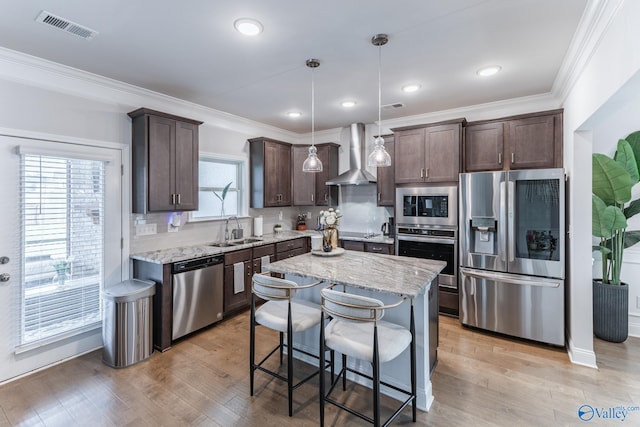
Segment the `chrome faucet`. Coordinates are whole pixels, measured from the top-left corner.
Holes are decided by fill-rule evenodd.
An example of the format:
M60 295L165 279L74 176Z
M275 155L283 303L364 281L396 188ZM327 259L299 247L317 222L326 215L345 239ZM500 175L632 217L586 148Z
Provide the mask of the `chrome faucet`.
M229 233L228 226L229 220L234 219L235 219L237 228L232 230L232 237L235 241L235 239L239 239L243 237L243 231L239 223L239 220L237 216L231 216L226 219L225 226L225 241L229 241Z

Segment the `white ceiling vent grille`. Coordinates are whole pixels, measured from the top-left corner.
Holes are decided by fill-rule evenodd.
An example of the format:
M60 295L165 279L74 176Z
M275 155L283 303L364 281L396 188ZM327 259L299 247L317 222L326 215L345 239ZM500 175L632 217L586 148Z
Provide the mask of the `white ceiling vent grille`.
M404 104L400 103L394 103L390 104L383 105L380 107L384 110L390 110L404 107Z
M87 40L90 40L98 34L98 32L89 28L52 14L46 11L41 11L41 13L37 16L36 21L45 24Z

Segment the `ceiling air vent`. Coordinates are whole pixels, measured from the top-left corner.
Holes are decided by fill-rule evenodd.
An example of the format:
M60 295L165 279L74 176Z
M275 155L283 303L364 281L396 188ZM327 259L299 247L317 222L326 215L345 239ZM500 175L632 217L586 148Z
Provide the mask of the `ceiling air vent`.
M90 40L99 33L98 32L89 28L52 14L46 11L41 11L41 13L37 16L36 21L45 24L87 40Z
M390 110L404 107L404 104L400 103L394 103L390 104L383 105L380 107L384 110Z

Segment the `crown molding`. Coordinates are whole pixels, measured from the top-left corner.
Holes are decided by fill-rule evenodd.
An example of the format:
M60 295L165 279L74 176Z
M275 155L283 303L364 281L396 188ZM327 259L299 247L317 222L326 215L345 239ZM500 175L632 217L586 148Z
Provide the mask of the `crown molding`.
M492 119L514 115L560 108L560 101L550 93L547 93L475 105L404 117L395 119L383 120L381 124L383 129L383 133L388 133L393 128L439 122L459 118L465 118L469 121L475 121Z
M141 106L203 121L207 125L251 135L267 136L294 142L302 141L304 137L299 134L190 102L119 81L9 49L0 46L0 77L12 81L93 100L115 104L125 113Z
M554 96L564 102L597 48L613 19L625 0L589 0L575 32L574 36L559 70L551 90Z

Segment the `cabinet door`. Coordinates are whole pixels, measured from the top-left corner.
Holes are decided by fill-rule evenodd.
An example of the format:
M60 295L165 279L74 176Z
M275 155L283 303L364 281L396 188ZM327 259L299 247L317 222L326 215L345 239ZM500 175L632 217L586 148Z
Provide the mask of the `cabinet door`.
M465 172L469 172L499 170L503 170L504 128L504 123L501 122L476 125L471 125L465 128L465 143L464 152Z
M339 145L332 143L326 144L319 144L316 146L318 150L318 158L323 162L323 171L316 174L316 185L315 192L316 196L315 203L316 206L329 206L335 203L338 197L338 186L326 186L326 181L335 177L338 175L339 149Z
M244 275L244 291L236 293L234 291L234 282L235 278L233 265L224 267L224 313L225 315L234 311L246 308L250 302L251 285L250 274L249 275L249 280L247 280L247 273L251 271L252 265L250 261L245 262Z
M346 240L341 240L341 247L347 250L359 251L363 252L364 250L364 243L360 241Z
M319 173L302 171L302 165L308 155L308 150L309 146L291 146L293 163L292 170L292 204L295 206L314 206L316 197L315 193L316 189L316 177Z
M391 158L391 167L377 167L377 206L394 206L395 198L395 157L393 137L393 136L385 138L385 148Z
M264 207L278 207L281 196L279 192L278 174L278 158L280 154L279 144L268 142L264 142Z
M278 184L277 185L278 194L280 195L278 206L291 206L292 201L291 182L291 147L287 145L278 144L278 159L276 172Z
M425 130L426 151L425 156L426 161L425 182L435 182L458 181L458 175L460 171L460 157L461 125L457 124L444 125L428 127Z
M167 118L152 116L148 116L148 123L149 128L148 139L148 209L150 212L157 211L172 211L175 207L175 179L176 175L175 164L173 156L175 149L175 136L176 122Z
M425 155L425 130L422 128L412 130L400 131L395 134L395 183L415 183L424 181Z
M508 145L509 151L507 160L511 169L552 168L557 166L558 160L561 156L561 144L556 144L556 115L541 116L514 120L509 121Z
M197 210L199 189L198 182L198 165L199 159L198 136L198 126L188 123L180 122L176 122L175 155L175 178L176 210Z

